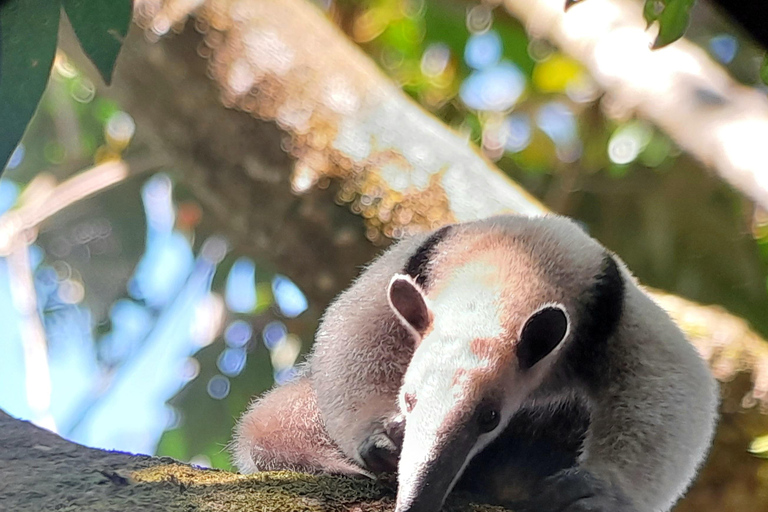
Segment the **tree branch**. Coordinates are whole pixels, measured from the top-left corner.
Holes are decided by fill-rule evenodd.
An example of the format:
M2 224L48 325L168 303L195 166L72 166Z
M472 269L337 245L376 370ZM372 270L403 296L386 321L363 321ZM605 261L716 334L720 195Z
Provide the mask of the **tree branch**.
M585 66L608 97L604 102L615 115L625 117L635 113L651 121L663 130L686 151L716 171L723 179L764 208L768 208L768 164L764 144L768 137L768 99L764 93L737 83L701 49L684 38L660 50L650 50L656 34L646 29L642 11L642 2L627 0L591 0L578 3L565 13L562 0L503 0L503 4L510 13L523 22L534 37L548 38Z
M316 476L287 472L260 473L253 475L242 475L224 471L203 469L180 463L168 458L159 458L93 449L72 443L29 423L12 418L0 409L0 502L5 510L17 512L37 512L43 510L75 510L79 512L123 512L127 510L225 512L257 511L264 512L377 512L392 511L394 504L394 482L331 476ZM471 505L460 497L451 500L445 509L451 512L503 512L503 508Z
M368 238L380 239L381 234L397 237L408 231L422 230L456 220L468 220L505 212L537 214L545 209L478 153L474 148L408 99L393 83L316 8L305 0L267 0L246 4L223 0L207 0L195 14L197 25L205 33L199 52L209 58L210 74L220 84L223 103L275 122L291 137L285 148L298 158L291 181L294 189L306 190L312 183L333 177L342 179L341 199L352 203L352 210L361 214L374 231ZM507 0L507 7L527 22L534 33L552 35L559 43L570 43L573 50L588 61L601 37L608 37L600 29L603 12L587 11L598 19L580 31L565 22L561 0ZM698 133L732 107L735 118L745 115L743 109L757 100L752 114L768 118L768 102L728 82L735 106L708 111L704 121L694 112L675 104L670 97L653 102L648 88L625 94L641 108L645 105L675 125L675 132ZM140 24L159 35L180 26L190 13L189 4L176 0L138 0L137 9ZM768 357L758 342L742 346L743 350L722 352L732 357L731 373L721 369L720 378L729 379L736 370L753 371L756 383L768 379ZM613 14L609 26L636 29L645 34L644 27L635 28L631 9L620 0L592 0L588 2ZM672 54L701 66L711 75L703 75L688 85L707 84L707 78L729 79L688 43L674 43L685 46ZM715 316L703 309L699 317L706 332L717 333L733 318L725 312ZM686 74L650 60L663 68L654 80L672 79L670 90L688 90ZM678 318L700 306L682 299L666 302L671 314ZM691 330L687 331L705 356L713 350ZM633 88L619 75L610 89ZM754 396L768 405L768 394L760 392ZM670 49L652 52L646 48L652 60ZM569 16L586 7L580 3L569 10ZM568 23L586 22L583 11L580 17L572 18ZM723 144L709 139L708 144L723 148ZM652 81L644 81L645 87L653 87Z

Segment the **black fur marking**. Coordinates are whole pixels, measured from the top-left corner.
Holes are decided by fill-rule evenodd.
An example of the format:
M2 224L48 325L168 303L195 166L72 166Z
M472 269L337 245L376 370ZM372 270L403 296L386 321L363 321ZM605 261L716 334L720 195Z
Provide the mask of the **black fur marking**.
M590 421L587 405L576 399L551 408L525 408L518 412L499 436L472 459L455 489L481 497L481 502L502 505L512 501L530 498L538 482L565 469L576 467Z
M563 310L557 307L546 307L532 314L525 324L521 332L519 341L516 346L518 361L522 369L529 369L553 350L563 339L566 334L568 326L568 320Z
M452 226L448 225L441 228L428 237L408 261L404 270L406 274L412 277L418 285L424 287L428 277L427 266L433 255L437 245L445 238Z
M579 316L579 322L573 339L563 359L569 371L591 391L601 388L611 379L612 370L609 355L609 339L616 329L622 315L624 303L624 281L615 259L609 255L605 255L603 269L589 292L589 298Z

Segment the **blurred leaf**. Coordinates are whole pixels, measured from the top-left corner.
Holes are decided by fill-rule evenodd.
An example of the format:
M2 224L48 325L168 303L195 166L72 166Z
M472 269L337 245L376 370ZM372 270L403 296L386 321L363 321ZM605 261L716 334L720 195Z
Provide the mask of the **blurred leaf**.
M583 1L584 0L566 0L565 2L564 9L567 10L574 5Z
M754 439L751 443L748 449L749 452L754 455L763 458L768 458L768 435L764 435Z
M12 0L0 3L0 119L2 119L2 129L0 133L0 174L5 167L11 155L21 139L28 124L34 113L47 84L56 49L60 8L59 3L48 0Z
M666 0L666 4L663 10L658 16L659 28L659 32L653 45L653 49L659 49L675 41L683 36L688 26L690 19L690 11L696 0Z
M163 434L156 450L157 453L180 460L189 460L190 456L185 437L180 428L175 428L177 429L166 430Z
M62 4L84 51L97 68L106 83L110 83L116 59L121 48L130 23L132 7L131 0L62 0Z
M232 471L231 458L229 452L226 447L218 444L212 443L208 448L204 454L207 455L211 463L211 467Z
M657 21L660 13L663 9L663 5L660 0L646 0L644 5L643 14L644 18L647 23L647 28L651 26L653 22Z
M640 155L640 162L647 167L656 168L666 161L673 149L673 143L667 136L660 132L655 131L649 143Z
M274 300L271 283L267 282L259 282L256 286L256 293L257 301L255 311L256 314L263 312L273 304Z
M760 77L763 82L767 85L768 85L768 53L766 53L760 70Z

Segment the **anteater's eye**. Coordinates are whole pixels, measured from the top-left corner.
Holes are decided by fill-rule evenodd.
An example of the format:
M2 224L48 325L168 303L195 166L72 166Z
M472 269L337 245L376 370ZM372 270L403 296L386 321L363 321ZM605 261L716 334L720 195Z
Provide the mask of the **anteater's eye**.
M478 412L477 420L481 433L487 433L492 431L499 425L500 419L500 413L496 408L490 407L484 407Z

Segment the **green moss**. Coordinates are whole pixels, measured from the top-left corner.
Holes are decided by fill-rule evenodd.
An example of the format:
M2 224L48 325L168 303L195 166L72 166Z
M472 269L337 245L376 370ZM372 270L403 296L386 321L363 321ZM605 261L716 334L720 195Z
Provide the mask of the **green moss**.
M199 469L176 463L168 463L132 472L131 479L137 483L153 484L164 483L179 488L173 503L180 509L223 512L249 510L265 512L381 512L393 510L395 483L391 480L376 481L368 479L326 475L311 475L286 471L257 473L252 475L244 475L218 470ZM451 512L469 511L480 512L504 511L499 507L471 505L466 499L456 498L448 502L445 509Z

